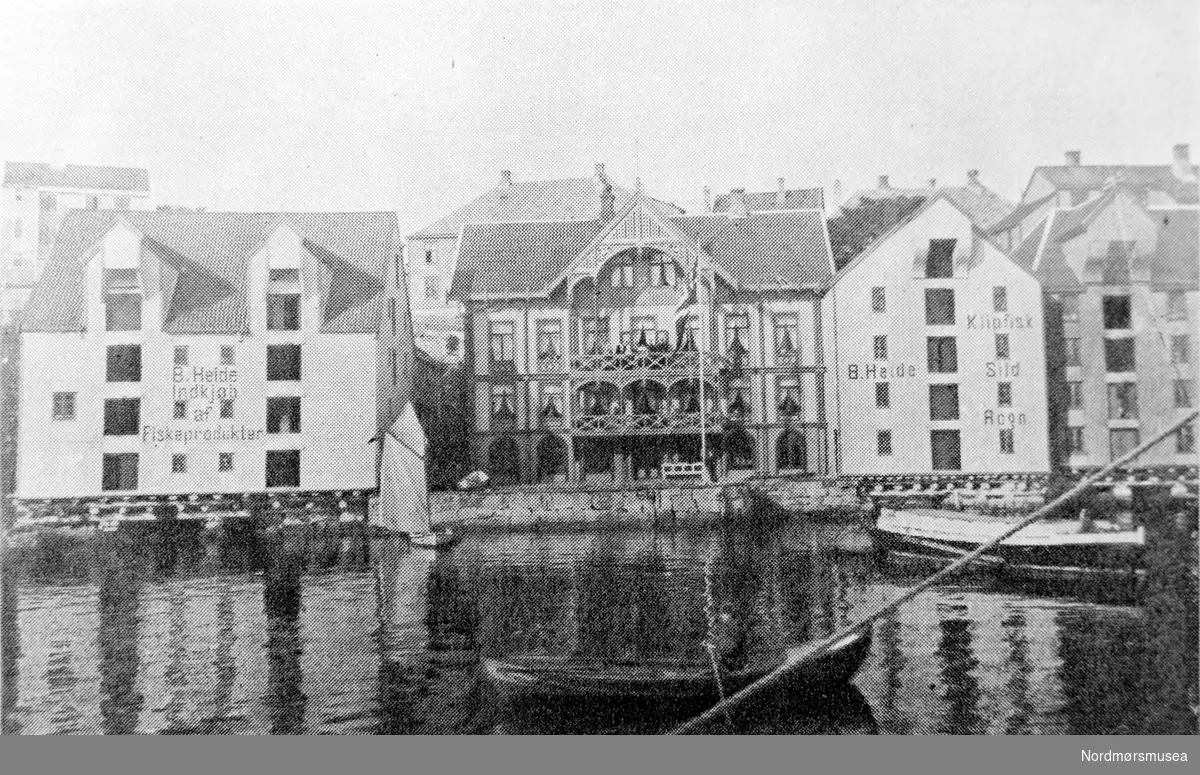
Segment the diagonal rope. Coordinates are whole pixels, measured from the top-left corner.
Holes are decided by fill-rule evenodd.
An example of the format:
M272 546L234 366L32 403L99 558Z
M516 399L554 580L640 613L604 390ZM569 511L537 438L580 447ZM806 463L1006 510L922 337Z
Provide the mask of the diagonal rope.
M891 613L923 591L945 578L954 574L1013 535L1081 494L1097 481L1142 455L1200 415L1200 411L1195 410L1151 439L1081 480L1073 487L1017 523L997 537L981 545L954 562L910 588L893 601L883 605L861 620L836 631L822 641L798 660L791 660L767 675L723 700L693 719L672 730L669 734L684 734L692 732L758 693L768 688L802 664L828 653L835 644L859 632L876 620Z

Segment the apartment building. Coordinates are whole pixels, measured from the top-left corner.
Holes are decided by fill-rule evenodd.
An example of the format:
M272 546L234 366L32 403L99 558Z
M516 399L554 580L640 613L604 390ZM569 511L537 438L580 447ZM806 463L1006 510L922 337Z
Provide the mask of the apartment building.
M17 497L25 500L373 489L377 483L379 429L388 427L410 397L414 354L394 213L242 213L78 210L67 214L23 317Z

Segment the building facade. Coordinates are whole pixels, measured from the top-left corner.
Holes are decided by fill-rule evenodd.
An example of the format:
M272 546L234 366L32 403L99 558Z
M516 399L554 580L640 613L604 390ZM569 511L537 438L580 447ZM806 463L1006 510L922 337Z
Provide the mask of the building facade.
M1151 438L1195 406L1198 373L1197 326L1200 321L1200 251L1197 246L1197 206L1150 205L1159 199L1141 185L1126 185L1116 176L1100 194L1074 206L1055 206L1025 237L1012 257L1039 278L1045 295L1053 369L1052 439L1064 449L1067 464L1074 469L1098 468ZM1187 426L1173 439L1158 445L1139 460L1140 464L1196 465L1195 429Z
M377 484L378 430L389 426L411 395L412 338L394 213L258 214L165 211L147 213L86 211L70 212L59 231L52 255L23 315L17 497L25 500L373 489Z
M149 175L145 169L79 165L57 166L45 163L6 162L0 211L3 215L0 249L0 317L7 319L24 305L43 268L65 214L72 209L108 210L148 210L152 207Z
M830 415L838 430L836 470L849 474L919 474L945 472L1000 473L1044 472L1050 469L1042 306L1038 281L984 235L972 213L954 195L927 192L926 198L913 195L883 208L895 222L885 231L879 217L865 220L882 230L839 270L821 304L831 378Z
M473 424L472 462L501 483L556 481L624 481L653 478L703 462L716 477L772 472L826 473L830 441L825 414L819 297L833 271L822 209L753 211L739 194L725 212L685 216L638 191L620 208L610 186L597 219L466 225L463 231L451 297L465 305L468 380Z

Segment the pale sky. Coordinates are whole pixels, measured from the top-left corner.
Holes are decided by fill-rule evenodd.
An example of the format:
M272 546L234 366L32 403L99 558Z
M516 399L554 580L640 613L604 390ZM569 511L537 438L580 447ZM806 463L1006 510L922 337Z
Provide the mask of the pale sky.
M792 186L842 184L845 196L887 173L895 185L964 181L967 169L979 168L984 182L1015 200L1035 164L1060 164L1064 150L1080 149L1085 163L1169 163L1174 143L1191 142L1194 162L1200 155L1200 6L1195 0L907 0L794 2L343 3L6 1L0 4L0 156L7 160L71 162L148 166L157 202L222 210L396 210L406 234L493 186L504 168L520 179L587 176L601 160L615 179L631 187L637 175L652 194L698 210L702 187L773 189L780 175Z

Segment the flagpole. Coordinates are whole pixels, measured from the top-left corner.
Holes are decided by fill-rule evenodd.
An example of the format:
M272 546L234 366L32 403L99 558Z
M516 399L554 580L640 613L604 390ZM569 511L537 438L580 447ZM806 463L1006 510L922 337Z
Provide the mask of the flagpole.
M701 482L707 484L710 480L707 464L707 434L706 411L705 370L704 343L707 336L707 320L702 328L698 325L699 340L697 348L698 359L700 414L700 446ZM700 289L699 254L696 258L695 285L695 298L698 305L703 309L704 305L700 303ZM697 322L700 323L699 316Z

